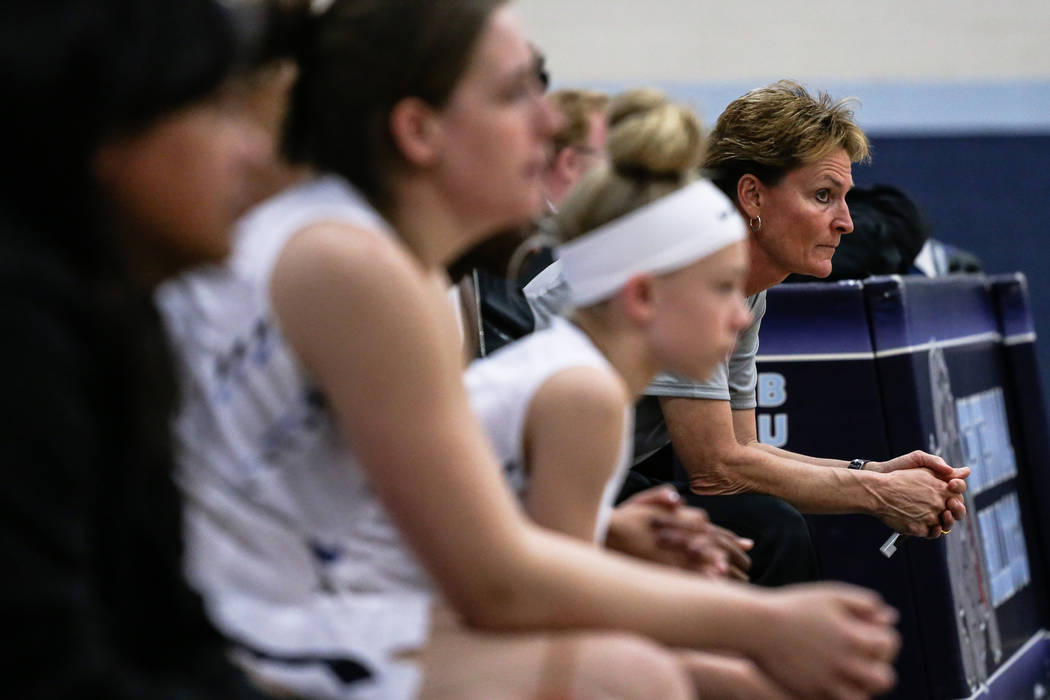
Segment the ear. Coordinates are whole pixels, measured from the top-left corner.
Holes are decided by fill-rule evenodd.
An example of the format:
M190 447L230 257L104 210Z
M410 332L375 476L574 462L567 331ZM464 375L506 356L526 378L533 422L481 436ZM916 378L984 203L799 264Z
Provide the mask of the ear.
M633 322L641 326L646 326L651 320L655 312L655 286L652 276L645 274L640 274L629 279L617 295L617 300L622 312Z
M737 184L737 200L741 209L748 218L752 218L760 214L764 189L760 180L752 174L748 173L740 177Z
M423 100L412 96L399 101L391 111L388 126L394 142L404 158L411 164L422 167L429 166L436 160L442 149L444 132L436 111Z
M564 147L554 154L550 167L552 171L566 180L572 181L579 161L576 151L570 147Z

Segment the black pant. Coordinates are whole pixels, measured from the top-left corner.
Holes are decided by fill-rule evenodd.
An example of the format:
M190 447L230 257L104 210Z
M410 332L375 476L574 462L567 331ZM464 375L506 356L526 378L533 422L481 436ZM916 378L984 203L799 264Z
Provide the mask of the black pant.
M804 516L790 504L776 497L755 493L709 496L695 494L689 488L684 471L669 445L630 471L618 498L619 502L644 489L664 483L672 483L688 504L706 510L712 522L754 541L754 548L749 552L752 562L750 576L753 583L765 586L777 586L820 579L820 572L816 554Z

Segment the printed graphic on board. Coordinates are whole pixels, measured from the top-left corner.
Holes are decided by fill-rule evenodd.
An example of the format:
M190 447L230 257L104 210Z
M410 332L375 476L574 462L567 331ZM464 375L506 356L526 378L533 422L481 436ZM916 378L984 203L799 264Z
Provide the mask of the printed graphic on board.
M953 527L951 534L944 538L952 592L957 611L957 624L966 681L972 688L987 680L989 673L989 657L996 665L1002 656L1002 643L988 584L990 579L977 517L970 516ZM934 411L935 435L931 435L930 450L953 465L966 464L962 436L963 427L970 424L960 425L960 413L954 398L943 349L932 342L929 354L930 380ZM970 514L976 513L971 493L966 494L966 504ZM965 410L970 411L971 401Z
M965 463L973 471L968 480L968 490L974 496L998 484L1015 477L1017 472L1014 450L1010 441L1004 395L1000 386L955 400L956 410Z

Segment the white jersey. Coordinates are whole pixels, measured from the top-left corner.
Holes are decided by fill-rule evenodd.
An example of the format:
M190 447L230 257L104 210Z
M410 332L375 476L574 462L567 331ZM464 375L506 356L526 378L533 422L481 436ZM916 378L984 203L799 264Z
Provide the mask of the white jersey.
M157 295L174 342L183 380L184 404L176 423L180 484L186 496L186 574L203 595L214 622L227 635L251 650L248 661L257 672L308 697L411 697L419 680L415 667L391 661L398 651L418 649L425 641L429 625L430 581L407 549L371 489L353 451L336 429L324 396L285 341L270 304L270 276L282 249L295 232L320 221L338 221L389 233L389 227L356 191L338 177L323 177L289 189L257 207L238 224L233 255L226 265L195 271L164 286ZM332 664L303 663L311 658L356 660L369 678L349 684ZM362 672L351 664L350 678Z
M537 391L557 373L576 367L594 367L611 372L616 372L587 336L564 318L554 317L548 327L508 345L488 356L472 363L466 373L466 382L472 407L494 447L512 489L523 499L527 492L528 476L524 460L524 431L529 407ZM610 512L628 467L633 426L633 412L628 406L624 413L624 430L617 462L604 490L601 509L595 533L595 541L604 542Z

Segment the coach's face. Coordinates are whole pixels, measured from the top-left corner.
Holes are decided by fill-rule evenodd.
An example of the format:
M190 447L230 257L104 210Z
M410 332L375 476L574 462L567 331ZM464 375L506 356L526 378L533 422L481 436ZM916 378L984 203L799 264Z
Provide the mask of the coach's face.
M831 260L842 235L852 232L853 225L845 198L846 194L853 186L850 160L845 150L839 149L816 161L788 171L776 185L771 186L755 181L753 196L744 208L750 215L751 235L759 252L769 265L787 274L798 273L823 278L832 272Z

